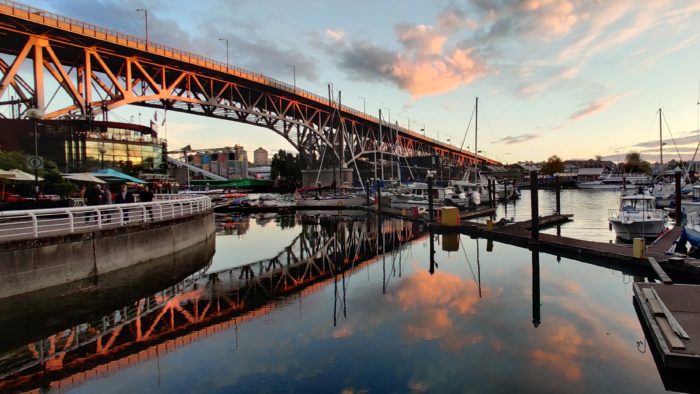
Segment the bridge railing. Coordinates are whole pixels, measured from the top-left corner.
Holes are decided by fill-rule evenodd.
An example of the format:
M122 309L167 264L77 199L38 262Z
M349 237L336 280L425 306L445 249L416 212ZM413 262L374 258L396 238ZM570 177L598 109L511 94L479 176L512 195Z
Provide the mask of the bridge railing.
M0 0L0 12L65 30L152 53L209 68L283 90L330 106L335 106L328 97L324 97L279 80L216 60L139 38L135 36L119 32L30 6L10 0ZM436 139L422 135L397 124L390 124L383 119L382 124L391 129L452 151L470 155L480 159L488 161L489 159L474 152L467 151L453 145L444 143ZM380 123L379 118L347 106L341 105L339 110L376 123Z
M10 241L20 240L77 233L149 223L196 215L211 210L212 206L211 200L206 196L178 195L156 195L156 201L143 203L116 204L80 207L43 209L0 212L0 243Z

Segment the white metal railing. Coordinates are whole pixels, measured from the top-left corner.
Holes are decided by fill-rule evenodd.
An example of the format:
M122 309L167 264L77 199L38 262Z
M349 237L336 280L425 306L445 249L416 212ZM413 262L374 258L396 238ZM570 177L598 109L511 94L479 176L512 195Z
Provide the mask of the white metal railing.
M71 32L138 49L144 51L223 72L283 90L311 100L331 106L336 106L329 99L273 78L219 61L178 49L142 39L132 35L126 34L57 14L10 0L0 0L0 12L20 18ZM471 152L418 133L397 124L389 124L384 118L381 123L391 129L399 131L416 139L421 139L438 146L457 152L466 153L483 160L489 160L486 156L480 155L476 152ZM380 123L379 118L342 104L339 110L376 123Z
M194 215L211 210L212 206L211 200L206 196L158 194L155 201L143 203L116 204L80 207L44 209L0 212L0 243L10 241L68 234L89 232L97 230L162 221Z

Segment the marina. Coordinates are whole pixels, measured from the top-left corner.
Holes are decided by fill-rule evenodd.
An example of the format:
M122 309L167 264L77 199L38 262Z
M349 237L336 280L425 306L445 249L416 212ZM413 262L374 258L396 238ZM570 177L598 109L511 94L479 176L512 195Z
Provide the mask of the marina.
M698 392L700 345L700 89L689 96L697 56L700 7L673 0L649 7L642 4L527 2L504 4L472 1L450 4L410 2L397 14L389 4L254 3L237 6L205 0L174 5L150 0L67 5L59 1L41 1L42 9L12 0L0 0L0 338L0 393L243 392L446 392Z

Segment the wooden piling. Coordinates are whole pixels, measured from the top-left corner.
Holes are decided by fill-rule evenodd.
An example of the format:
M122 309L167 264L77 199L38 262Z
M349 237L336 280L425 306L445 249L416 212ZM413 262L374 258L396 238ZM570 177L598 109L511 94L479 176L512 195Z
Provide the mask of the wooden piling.
M677 227L681 226L682 222L681 195L681 172L676 170L675 174L675 226Z
M539 222L538 199L538 178L537 171L530 171L530 178L531 200L531 244L537 244L539 240Z
M537 248L533 248L532 253L532 300L533 318L532 322L534 327L536 328L540 325L541 321L540 304L540 272L539 251Z
M429 221L431 224L434 220L433 203L433 179L432 175L427 177L428 195L428 205L429 217Z
M560 198L561 182L560 177L557 175L555 178L556 199L556 212L557 214L561 214L561 205Z

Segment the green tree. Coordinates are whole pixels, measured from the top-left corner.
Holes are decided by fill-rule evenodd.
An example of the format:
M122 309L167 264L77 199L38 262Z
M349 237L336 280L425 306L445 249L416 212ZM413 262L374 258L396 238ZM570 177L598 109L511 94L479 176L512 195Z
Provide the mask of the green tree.
M5 152L7 151L0 151L0 169L6 170L17 169L24 171L27 171L26 164L27 156L23 152L17 151Z
M565 166L561 158L560 159L557 155L553 155L547 159L546 163L542 167L541 172L548 175L553 175L557 173L563 172L565 170Z
M280 150L274 154L271 163L271 177L273 180L278 178L293 182L300 182L302 178L302 170L305 168L306 164L304 160L299 154L295 155L284 150Z
M626 160L623 167L624 172L631 173L651 173L651 165L646 161L642 161L640 153L633 151L626 154Z

